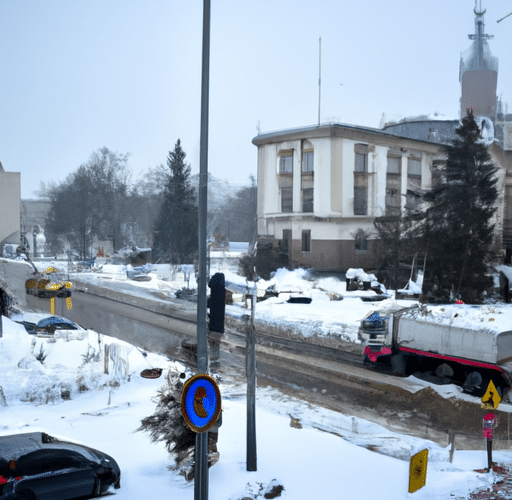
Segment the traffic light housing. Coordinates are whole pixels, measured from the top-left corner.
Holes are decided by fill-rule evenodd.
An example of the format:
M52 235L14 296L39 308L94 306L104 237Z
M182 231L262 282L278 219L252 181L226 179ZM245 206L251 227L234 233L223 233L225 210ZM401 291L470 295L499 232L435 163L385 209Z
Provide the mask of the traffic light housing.
M208 302L209 312L209 320L208 329L212 332L224 333L225 300L226 293L225 286L225 277L223 273L216 273L211 278L208 285L211 290Z

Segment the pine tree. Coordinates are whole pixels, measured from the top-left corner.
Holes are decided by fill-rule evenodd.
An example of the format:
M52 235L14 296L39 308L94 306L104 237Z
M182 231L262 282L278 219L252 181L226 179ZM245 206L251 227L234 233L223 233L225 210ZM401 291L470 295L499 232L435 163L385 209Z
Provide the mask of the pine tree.
M492 279L485 274L493 243L494 227L492 218L496 209L495 204L498 195L496 174L497 168L492 161L486 147L481 140L481 132L471 112L462 121L462 125L455 132L459 135L448 148L448 154L445 171L428 197L433 204L427 212L423 231L426 243L427 260L424 287L424 298L433 302L447 302L459 298L468 303L482 303L484 292L492 286Z
M190 167L185 161L186 155L181 146L179 138L176 143L174 151L170 152L167 161L168 170L163 197L162 207L157 221L154 233L154 247L156 258L176 264L190 263L197 252L198 246L198 218L197 199L195 191L191 184L190 177Z
M154 414L142 419L140 427L135 430L149 432L151 442L165 442L168 453L175 459L176 465L168 468L177 471L188 480L192 480L194 476L196 434L188 427L182 414L181 401L184 380L178 370L170 369L166 377L165 383L158 391L156 400L157 404ZM220 423L211 427L208 433L208 468L218 462L220 455L217 449L217 441Z
M178 372L170 370L167 375L166 382L158 391L157 406L154 414L143 419L137 431L145 431L149 433L152 442L164 441L168 452L173 456L176 462L176 468L181 470L183 475L189 476L194 467L195 433L187 427L181 411L181 393L183 385Z

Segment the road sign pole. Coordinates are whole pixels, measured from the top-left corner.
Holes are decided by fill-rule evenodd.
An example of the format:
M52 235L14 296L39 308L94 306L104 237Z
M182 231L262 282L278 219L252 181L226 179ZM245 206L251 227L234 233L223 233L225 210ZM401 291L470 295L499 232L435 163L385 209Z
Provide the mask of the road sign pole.
M488 472L492 471L492 446L493 432L498 423L497 417L492 413L487 413L483 418L483 436L487 441L487 446Z
M256 373L255 346L254 317L255 309L256 295L253 291L251 295L251 319L246 328L246 366L247 388L247 444L246 471L257 471L256 438L255 407Z
M199 374L208 374L208 349L206 320L207 308L206 287L208 279L206 272L206 260L207 240L206 242L208 167L208 146L209 70L210 34L210 0L204 0L203 7L203 35L202 58L201 107L200 160L198 227L198 253L199 261L198 278L197 329L197 369ZM195 457L194 500L208 500L208 431L196 435Z

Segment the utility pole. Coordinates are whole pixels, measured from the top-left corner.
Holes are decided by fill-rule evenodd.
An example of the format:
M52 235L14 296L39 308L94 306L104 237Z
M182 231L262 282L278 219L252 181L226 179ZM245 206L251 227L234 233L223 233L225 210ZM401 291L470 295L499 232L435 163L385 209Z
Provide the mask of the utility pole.
M208 278L206 274L207 246L206 236L207 210L208 164L208 122L209 100L209 63L210 41L210 0L204 0L203 9L203 35L202 58L201 115L200 154L200 168L198 224L198 250L199 254L197 320L197 368L198 374L208 374L208 347L206 318L207 314L207 301L206 290ZM208 431L196 434L195 455L194 496L194 500L208 500Z
M251 301L251 311L250 324L247 320L246 331L246 367L247 389L247 442L246 471L257 471L256 434L255 409L256 373L255 344L254 318L255 310L255 304L257 299L256 290L256 286L253 286L250 297Z

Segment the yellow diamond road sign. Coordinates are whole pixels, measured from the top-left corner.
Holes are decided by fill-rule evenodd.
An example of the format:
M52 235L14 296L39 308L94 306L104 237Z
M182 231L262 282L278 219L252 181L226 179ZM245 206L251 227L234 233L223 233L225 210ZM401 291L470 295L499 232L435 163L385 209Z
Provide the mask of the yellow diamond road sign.
M496 409L501 401L501 397L498 392L492 380L490 380L487 390L481 400L482 401L481 408L486 409Z
M412 456L410 459L409 488L409 493L412 493L423 487L426 483L426 477L428 458L428 449L425 449Z

